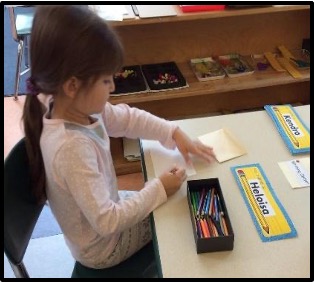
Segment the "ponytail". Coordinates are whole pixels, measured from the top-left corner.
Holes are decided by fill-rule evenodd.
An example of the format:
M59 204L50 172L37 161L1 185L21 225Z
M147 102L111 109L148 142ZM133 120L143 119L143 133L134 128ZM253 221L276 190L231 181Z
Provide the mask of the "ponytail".
M23 121L25 136L26 147L30 166L30 172L32 184L32 192L36 199L39 204L43 204L47 199L45 186L46 182L45 177L45 170L44 166L43 159L40 147L40 138L43 126L43 121L44 107L42 103L38 98L37 95L29 94L26 98L22 117Z

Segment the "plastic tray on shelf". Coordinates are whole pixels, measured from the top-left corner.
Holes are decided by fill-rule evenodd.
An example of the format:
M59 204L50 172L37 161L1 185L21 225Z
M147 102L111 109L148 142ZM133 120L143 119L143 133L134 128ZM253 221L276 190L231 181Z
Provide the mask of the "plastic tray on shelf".
M147 82L149 87L151 91L160 91L165 90L176 89L186 87L188 87L186 80L179 69L175 62L164 62L166 63L150 64L142 65L142 70Z
M216 57L218 61L222 66L228 76L232 78L242 76L249 75L254 73L254 68L245 57L239 54L235 53L233 54L229 54Z
M132 66L126 66L122 68L122 70L114 75L115 91L111 93L111 95L115 95L130 94L134 93L145 92L149 90L145 81L140 65L134 65Z
M190 60L190 62L192 69L196 76L199 81L204 81L220 79L224 78L226 74L221 65L211 57L207 57L205 58L195 58Z

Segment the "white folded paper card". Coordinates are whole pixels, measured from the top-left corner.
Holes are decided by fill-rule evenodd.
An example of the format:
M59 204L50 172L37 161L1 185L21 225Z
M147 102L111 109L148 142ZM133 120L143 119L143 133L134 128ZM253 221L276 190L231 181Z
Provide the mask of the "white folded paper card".
M310 158L308 157L306 158L301 158L288 161L281 162L277 162L286 177L292 188L297 188L310 187Z
M227 128L223 128L218 130L198 137L199 140L204 144L213 147L213 150L216 156L217 161L220 163L246 154L246 150L236 139Z
M136 7L139 13L139 17L142 18L160 17L169 16L176 16L177 14L176 10L175 9L172 5L136 5Z
M194 165L188 166L186 163L183 157L179 151L178 150L178 149L173 150L169 150L163 147L159 142L153 141L146 141L146 148L149 148L149 150L153 165L156 178L164 172L171 169L174 165L185 168L187 176L191 176L196 174L196 172L193 166Z

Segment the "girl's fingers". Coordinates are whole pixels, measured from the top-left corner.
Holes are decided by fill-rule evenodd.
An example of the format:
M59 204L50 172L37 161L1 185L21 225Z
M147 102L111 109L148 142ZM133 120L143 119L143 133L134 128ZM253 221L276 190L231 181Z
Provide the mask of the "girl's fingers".
M185 169L178 169L177 171L177 175L178 175L182 182L187 178L186 171Z
M173 169L172 168L171 173L175 175L182 181L184 181L185 180L187 176L186 174L186 170L183 168L179 168L177 167Z
M194 154L201 158L207 160L205 161L211 162L213 157L214 159L215 157L215 155L212 148L204 146L204 145L202 146L198 145L200 146L195 146L195 149Z

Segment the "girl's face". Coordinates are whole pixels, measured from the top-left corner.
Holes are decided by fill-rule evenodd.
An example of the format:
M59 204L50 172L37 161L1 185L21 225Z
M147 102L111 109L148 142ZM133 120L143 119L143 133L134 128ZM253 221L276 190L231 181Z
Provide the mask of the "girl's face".
M112 75L102 75L88 90L86 93L80 93L77 98L78 105L81 109L81 111L88 115L99 113L103 111L105 105L109 98L111 92L115 91L115 87Z

